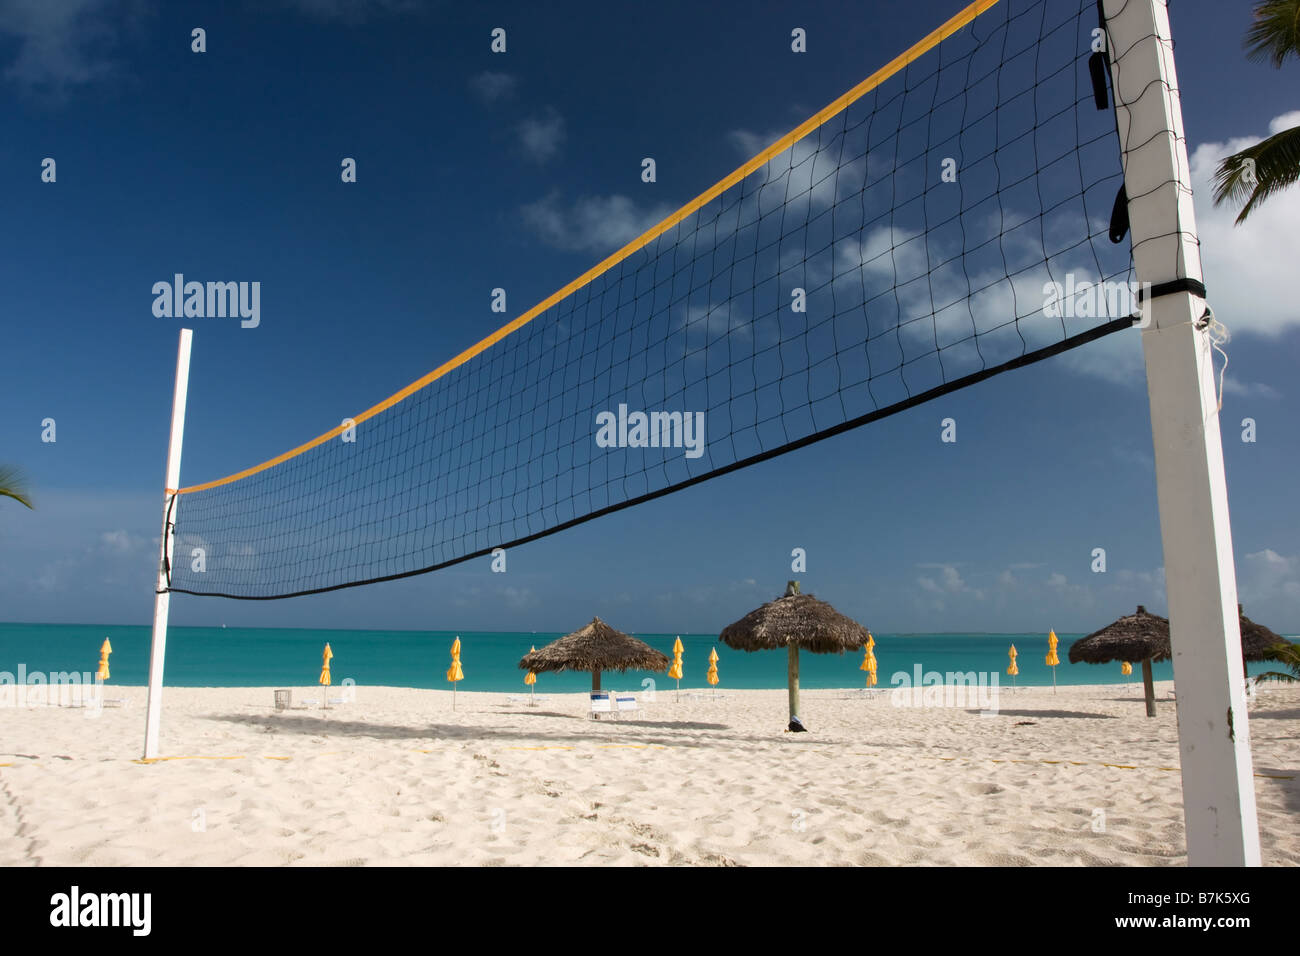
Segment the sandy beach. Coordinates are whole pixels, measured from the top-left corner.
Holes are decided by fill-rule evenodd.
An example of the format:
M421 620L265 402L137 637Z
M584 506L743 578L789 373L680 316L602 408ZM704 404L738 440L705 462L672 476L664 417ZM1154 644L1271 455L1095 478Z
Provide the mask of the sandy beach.
M1182 865L1186 859L1172 684L1159 683L1159 716L1145 718L1138 685L1004 689L993 717L973 707L897 707L885 692L805 690L801 710L810 734L786 734L784 689L659 694L623 720L588 719L584 694L553 695L535 707L491 693L451 692L377 687L356 687L354 701L320 709L318 688L294 690L295 709L275 711L272 688L168 688L165 697L161 761L140 762L145 689L109 687L108 696L127 700L92 717L70 706L4 709L0 767L0 862L4 865L566 865ZM1265 687L1250 710L1264 864L1300 865L1300 689Z

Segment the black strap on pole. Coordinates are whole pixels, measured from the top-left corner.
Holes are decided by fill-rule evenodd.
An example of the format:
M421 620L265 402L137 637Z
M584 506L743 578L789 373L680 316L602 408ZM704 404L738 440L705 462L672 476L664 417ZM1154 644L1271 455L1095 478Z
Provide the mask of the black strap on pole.
M166 584L165 591L171 591L170 566L168 540L171 536L173 531L173 525L171 517L177 495L173 492L169 498L163 528L162 553L162 563Z
M1149 290L1140 286L1138 297L1139 302L1164 296L1184 292L1190 293L1203 299L1207 299L1207 290L1203 283L1195 279L1185 277L1151 285Z
M1099 110L1106 110L1109 105L1107 90L1107 75L1109 71L1109 62L1105 52L1094 52L1089 58L1088 63L1093 89L1095 106Z

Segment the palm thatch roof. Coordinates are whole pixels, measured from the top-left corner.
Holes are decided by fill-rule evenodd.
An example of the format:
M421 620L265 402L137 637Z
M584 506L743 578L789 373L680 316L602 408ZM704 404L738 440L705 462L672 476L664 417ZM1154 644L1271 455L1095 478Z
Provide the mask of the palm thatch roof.
M1124 617L1072 644L1068 655L1071 663L1105 663L1115 661L1139 662L1150 659L1155 662L1166 660L1171 657L1170 628L1168 619L1147 612L1140 604L1135 613Z
M731 648L748 652L785 648L791 643L814 653L840 653L861 648L869 637L867 629L812 595L798 593L797 586L792 583L785 596L764 604L722 630L719 638Z
M520 669L538 674L568 670L589 672L638 670L665 671L671 663L667 656L639 640L613 628L597 616L582 628L524 656L519 663Z
M1156 654L1150 658L1156 662L1168 659L1171 653L1169 623L1167 619L1147 613L1144 607L1139 606L1136 614L1125 617L1077 642L1070 648L1069 657L1071 662L1103 663L1113 661L1143 661L1149 648L1156 647ZM1246 661L1262 661L1275 659L1269 650L1279 644L1287 644L1286 639L1267 628L1252 621L1243 614L1239 603L1240 632L1243 656Z
M1246 661L1256 661L1275 660L1276 656L1270 650L1276 646L1290 643L1287 639L1277 634L1265 626L1255 623L1245 616L1239 603L1240 628L1243 656Z

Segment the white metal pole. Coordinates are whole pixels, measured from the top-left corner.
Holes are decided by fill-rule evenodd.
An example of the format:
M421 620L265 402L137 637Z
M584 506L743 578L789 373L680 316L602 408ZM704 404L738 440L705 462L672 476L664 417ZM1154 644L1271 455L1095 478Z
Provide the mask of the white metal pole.
M1172 644L1188 863L1193 866L1260 865L1260 851L1237 606L1236 583L1211 343L1207 330L1197 327L1205 313L1205 299L1185 288L1144 301L1142 341L1146 364ZM1154 285L1202 277L1183 123L1166 0L1104 0L1119 132L1122 146L1137 281Z
M165 483L162 534L151 646L144 752L144 759L152 759L158 756L164 666L169 606L167 570L173 557L174 544L171 532L175 524L180 498L175 494L179 480L190 362L192 330L182 328L180 335Z

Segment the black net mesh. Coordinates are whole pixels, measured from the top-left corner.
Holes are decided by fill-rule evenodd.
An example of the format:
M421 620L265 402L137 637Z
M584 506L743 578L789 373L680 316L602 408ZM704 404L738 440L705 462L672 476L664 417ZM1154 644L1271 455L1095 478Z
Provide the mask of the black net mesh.
M179 494L171 590L260 600L309 593L427 572L532 539L780 454L1130 325L1134 306L1122 295L1095 295L1100 282L1127 289L1133 277L1131 248L1108 238L1113 203L1123 181L1114 111L1097 107L1089 66L1099 14L1094 0L1003 0L662 234L470 360L343 434L244 478ZM203 570L196 570L193 548L203 549Z

